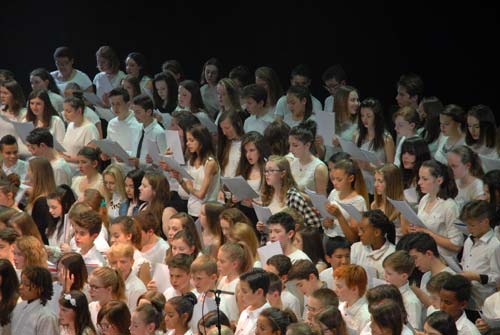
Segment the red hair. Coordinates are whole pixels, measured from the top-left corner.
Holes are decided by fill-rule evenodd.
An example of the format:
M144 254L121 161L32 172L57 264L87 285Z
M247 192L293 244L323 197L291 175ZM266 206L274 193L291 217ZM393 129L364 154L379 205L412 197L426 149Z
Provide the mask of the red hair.
M366 290L368 280L366 272L363 267L358 265L352 264L350 265L345 265L338 267L334 270L333 275L335 279L344 279L346 284L349 289L358 288L359 294L361 296L363 296Z

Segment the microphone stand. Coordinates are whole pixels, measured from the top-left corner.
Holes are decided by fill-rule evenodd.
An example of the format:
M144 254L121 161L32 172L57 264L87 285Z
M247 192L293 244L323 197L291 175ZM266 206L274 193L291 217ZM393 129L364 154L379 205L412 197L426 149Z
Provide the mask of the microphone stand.
M228 292L217 289L213 290L209 290L209 291L214 293L215 297L216 308L217 314L217 323L218 335L221 335L221 329L220 310L220 295L223 294L235 294L231 292Z

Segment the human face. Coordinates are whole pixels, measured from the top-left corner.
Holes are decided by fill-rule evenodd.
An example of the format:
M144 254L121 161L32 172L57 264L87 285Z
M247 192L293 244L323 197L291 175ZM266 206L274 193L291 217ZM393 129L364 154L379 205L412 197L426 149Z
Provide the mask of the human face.
M299 99L296 95L288 93L287 96L287 106L290 112L294 115L304 115L307 101L307 99Z
M0 99L3 105L4 104L11 104L11 103L13 99L13 94L5 87L4 86L0 86Z
M224 106L227 109L229 106L230 105L226 103L228 100L227 91L223 85L221 84L217 84L216 89L217 95L217 99L220 106Z
M360 112L361 120L365 128L370 129L374 129L375 120L375 116L373 110L370 108L364 107L360 109Z
M331 96L334 96L336 92L341 85L337 80L332 78L333 79L329 79L324 82L324 86L323 87L329 92Z
M228 140L232 140L236 139L237 135L236 131L231 122L229 118L227 118L222 121L219 124L224 135Z
M62 77L66 78L70 76L73 70L73 65L74 61L72 58L71 60L67 57L57 57L55 60L55 64Z
M16 244L10 244L6 241L2 239L0 239L0 259L4 259L11 260L13 259L13 252L15 245Z
M63 215L63 211L61 203L56 199L48 199L47 202L47 206L48 204L50 214L55 218L59 218Z
M294 86L298 86L309 87L311 80L308 78L304 76L300 75L294 75L291 81L291 85Z
M199 272L191 273L191 277L193 284L193 285L199 293L208 291L209 289L213 289L215 285L215 283L217 279L217 275L215 274L209 275L204 271L197 271Z
M136 105L132 105L131 108L133 111L136 118L139 123L148 123L152 118L152 111L150 110L146 111L142 106Z
M472 116L468 116L467 119L467 124L468 130L471 136L474 140L479 140L480 136L480 130L481 130L479 121L476 117Z
M489 202L491 201L491 195L489 189L489 187L486 183L485 185L484 183L483 188L485 194L484 196L486 201Z
M296 286L301 293L306 296L310 296L315 289L316 289L314 281L310 277L314 275L310 275L309 279L301 279L295 280L295 282Z
M435 308L439 310L440 308L441 301L440 297L439 292L429 292L430 299L431 305Z
M179 231L183 230L182 220L175 218L169 220L168 230L167 237L169 244L172 244L173 242L174 235Z
M74 108L72 107L70 103L64 103L63 106L64 114L64 118L69 122L75 122L79 120L79 116L81 116L81 110L79 115L78 111Z
M381 195L383 195L384 194L386 185L385 180L383 174L379 173L380 172L375 172L374 177L374 188L376 192L376 194Z
M312 324L316 324L315 317L325 309L325 307L321 302L321 301L312 296L308 296L306 308L307 308L307 319L308 323Z
M424 327L424 335L445 335L443 334L429 325L427 322L425 322Z
M190 285L190 273L178 268L171 268L170 271L170 281L173 288L178 291L182 293L185 293L188 289Z
M457 154L453 152L449 152L451 153L448 153L448 164L451 169L452 169L454 178L457 179L462 179L466 177L469 173L469 171L470 163L466 164L463 164L460 155Z
M281 186L283 177L285 172L280 170L276 164L276 163L272 161L268 161L266 164L264 174L265 172L265 175L266 183L271 186Z
M261 78L256 76L255 79L255 84L256 84L265 88L266 92L269 93L269 86L267 82Z
M133 258L120 256L122 257L113 257L109 258L109 263L111 267L118 270L124 279L124 280L128 278L128 277L131 272L134 262Z
M125 190L127 197L127 198L132 199L134 198L134 191L135 189L133 180L129 177L126 177L125 180Z
M215 85L217 81L219 76L219 72L217 66L213 65L206 65L204 71L204 75L207 82L208 83L211 85Z
M252 115L257 115L262 111L264 102L263 104L262 100L261 102L258 102L253 98L248 97L243 99L246 106L247 111Z
M26 265L26 260L24 255L16 245L14 248L13 257L15 269L22 270L27 264Z
M48 87L48 81L45 81L40 78L41 77L35 76L30 76L30 83L33 90L38 89L47 89Z
M41 292L40 288L34 286L28 278L23 274L21 277L21 279L19 287L19 294L22 300L28 301L33 300L34 300L40 297L41 293Z
M33 144L27 143L27 147L30 152L33 156L42 156L44 151L43 150L41 146L43 144L37 145L39 144Z
M180 325L180 324L184 324L184 321L171 303L167 302L165 305L165 317L164 319L166 328L169 329L174 329Z
M230 230L231 226L230 222L225 219L221 218L220 221L221 228L223 233L224 237L227 237L227 235Z
M358 227L358 234L363 245L367 245L369 246L373 244L376 238L378 230L373 227L368 218L364 217L361 221Z
M86 157L81 155L77 156L78 161L78 165L80 173L87 176L95 172L96 172L97 162L93 161Z
M430 170L428 167L422 166L419 170L419 176L418 185L420 186L422 193L427 194L437 194L439 190L440 185L442 182L442 177L437 177L437 178L432 175Z
M440 289L440 309L445 312L447 312L455 321L459 318L463 312L463 309L467 306L467 301L461 301L457 300L455 292L443 289Z
M416 161L416 156L413 154L406 152L402 154L402 159L403 167L406 169L412 169L415 167Z
M30 100L30 108L33 113L38 119L42 117L45 110L45 102L43 102L43 100L37 97Z
M101 56L97 56L96 58L97 66L98 70L102 72L107 72L107 73L111 71L111 65L109 60Z
M350 249L348 248L337 248L333 253L331 256L326 255L326 259L328 262L332 267L334 269L342 265L349 265L350 263Z
M410 124L407 120L406 121L402 115L400 115L396 117L394 121L395 125L395 130L398 135L401 136L411 137L413 134L415 126L414 124Z
M311 143L305 144L299 140L296 136L289 136L289 151L297 158L301 158L305 156L310 153L309 148L310 148L310 144Z
M10 207L14 202L12 193L5 193L1 191L0 192L0 205L7 206L5 207Z
M259 288L254 292L249 285L250 284L246 281L240 280L240 295L244 304L250 306L258 306L260 301L262 300L263 294L263 290Z
M124 232L123 227L121 223L117 223L110 225L110 241L112 245L116 242L125 242L129 243L131 241L132 235L132 234Z
M408 276L407 274L401 273L396 272L393 268L389 266L385 266L384 269L384 280L394 285L399 288L405 284L406 284Z
M150 202L153 198L155 194L154 190L153 190L151 185L146 177L143 177L141 184L139 187L139 199L143 201Z
M281 245L282 249L286 249L287 245L288 246L293 235L293 230L288 233L287 233L282 225L278 224L269 224L269 235L271 242L274 242L279 241Z
M178 103L180 107L185 108L190 108L192 95L189 91L182 86L179 86L178 91Z
M303 250L303 240L302 235L298 232L297 232L294 237L293 240L293 245L298 249Z
M137 64L135 60L129 57L127 57L125 62L126 68L126 73L131 75L135 77L138 77L140 73L141 67Z
M359 97L358 93L355 91L351 91L353 92L350 92L347 105L348 109L350 115L356 115L358 112L360 104Z
M182 254L191 255L193 254L195 250L195 246L189 246L184 239L179 238L172 240L172 253L174 256L178 254Z
M134 86L127 80L123 79L121 83L122 88L124 88L128 93L130 97L134 97L136 94L135 89L134 91Z
M482 236L490 230L489 220L486 218L481 219L477 218L473 218L475 219L471 219L465 220L466 225L469 232L474 238L478 238Z
M119 331L114 324L110 323L108 319L105 317L100 321L102 322L98 325L98 329L99 329L101 334L104 335L120 335L120 333Z
M440 114L439 118L440 120L440 129L442 134L446 136L448 136L452 133L457 130L458 126L458 123L454 121L452 117L446 115Z
M221 249L219 249L217 256L217 266L219 274L219 276L226 276L231 274L236 265L236 262L230 260L226 252L225 252Z
M88 229L85 229L75 224L73 225L75 238L76 245L82 249L86 250L90 249L93 243L93 242L97 236L97 234L90 235Z
M124 100L122 95L116 95L118 96L114 96L110 97L111 107L111 108L115 115L119 117L120 118L127 114L128 112L128 106L126 102Z
M260 155L260 154L254 142L250 142L244 145L245 156L249 164L253 166L255 164L259 161Z
M198 153L201 149L202 147L199 141L193 137L191 132L187 131L189 132L186 132L186 145L190 153Z
M430 271L431 258L425 253L419 252L415 249L411 249L409 252L410 256L414 259L415 262L415 266L423 273ZM430 251L427 252L431 253Z
M255 334L258 335L276 335L280 333L279 330L273 331L273 326L270 320L265 317L261 315L259 315L257 321L255 330Z
M339 192L350 190L352 186L351 185L354 179L354 176L350 175L349 175L342 169L333 169L330 174L330 177L335 189Z
M162 80L154 82L154 85L159 97L164 101L167 100L168 96L168 87L166 81Z
M417 110L418 114L419 114L420 118L422 121L426 119L427 115L424 109L423 104L424 103L420 103Z
M131 320L131 324L129 328L130 332L131 335L138 335L151 334L154 329L151 329L150 325L146 324L143 319L140 312L135 311L132 313Z
M392 334L392 330L390 328L384 327L380 325L376 322L375 321L371 315L371 322L370 324L372 335L390 335Z
M413 101L411 97L408 93L406 89L406 88L403 87L398 85L397 92L396 100L399 107L411 106L413 102Z
M116 181L114 176L112 174L108 173L103 176L104 181L104 185L109 193L112 194L114 193L115 189L115 185Z
M4 164L8 167L10 167L16 164L18 159L18 148L17 144L3 144L1 152L2 154Z
M355 291L356 292L354 288L352 289L348 288L346 284L345 279L336 277L338 278L335 278L335 286L334 291L337 295L340 301L344 302L345 301L349 301L354 300L352 299L356 297Z
M76 314L74 309L62 306L63 305L59 304L59 314L58 312L59 320L59 324L64 326L68 326L73 325L74 327L75 318Z
M89 277L88 281L89 287L89 294L91 298L92 301L98 301L102 303L105 303L112 299L111 292L111 287L105 287L101 279L91 274Z

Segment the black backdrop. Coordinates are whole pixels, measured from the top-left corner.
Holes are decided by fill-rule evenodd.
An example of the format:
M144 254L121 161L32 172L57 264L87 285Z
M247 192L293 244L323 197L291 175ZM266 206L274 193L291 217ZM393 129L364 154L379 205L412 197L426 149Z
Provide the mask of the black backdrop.
M326 67L335 63L341 63L348 73L349 83L360 89L361 97L373 96L378 98L387 106L394 103L395 84L400 74L409 71L418 73L424 78L426 95L436 95L445 103L456 103L466 108L479 103L488 104L496 111L500 110L498 99L499 21L497 5L476 1L463 4L419 1L408 2L370 1L233 1L229 3L167 0L130 3L123 1L79 1L2 2L0 17L1 36L0 67L11 69L24 87L29 89L28 73L36 67L54 68L52 53L57 46L66 45L72 47L77 55L75 67L87 72L92 79L96 73L95 52L100 45L108 44L114 47L123 60L129 51L141 51L149 59L151 73L158 72L162 61L169 59L179 59L183 65L188 78L198 79L203 62L213 55L221 59L227 70L235 65L245 64L252 70L261 65L269 65L279 72L284 88L288 87L288 75L291 68L300 63L310 64L315 78L312 89L315 96L322 99L327 95L320 83L321 73Z

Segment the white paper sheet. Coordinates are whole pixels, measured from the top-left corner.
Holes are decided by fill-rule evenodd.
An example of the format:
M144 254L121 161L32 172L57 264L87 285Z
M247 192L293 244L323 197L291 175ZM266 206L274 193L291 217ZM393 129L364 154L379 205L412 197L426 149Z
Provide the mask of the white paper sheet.
M110 81L106 75L102 76L99 76L98 79L98 84L96 85L97 89L97 96L101 98L99 99L102 99L103 95L110 92L113 88L113 87Z
M486 315L481 311L479 311L480 316L488 325L491 329L496 329L500 328L500 318L495 318L488 316L490 315Z
M339 142L342 148L342 150L350 154L353 159L373 163L377 165L381 163L379 159L375 153L359 148L356 144L350 141L347 141L339 137L338 138Z
M153 265L152 278L156 283L158 290L158 292L163 292L170 287L171 287L169 269L167 265L162 263L155 263Z
M112 110L107 108L103 108L99 106L96 106L95 109L96 114L102 119L103 119L109 122L112 119L116 117L116 116L112 111Z
M195 113L194 115L198 118L201 123L202 124L206 127L211 134L213 134L217 133L217 127L214 122L210 119L210 117L203 113Z
M95 93L91 92L83 92L83 95L85 99L89 101L92 105L102 105L103 103L102 101Z
M11 121L20 139L26 144L27 144L26 139L30 132L35 128L32 122L21 122Z
M160 160L166 162L169 166L172 169L180 173L183 178L185 179L194 180L194 178L190 175L189 174L186 169L182 166L172 157L167 156L160 154Z
M184 155L180 139L179 132L175 130L165 130L165 134L167 145L167 147L171 149L174 158L179 164L184 165L185 163Z
M310 198L313 205L320 213L321 217L335 219L335 217L330 214L326 209L325 205L330 202L329 201L324 194L319 194L311 190L306 188L304 191L309 197Z
M275 241L277 242L271 242L267 244L264 246L258 248L257 250L262 266L266 264L268 259L275 255L282 255L283 251L281 245L279 241Z
M416 188L412 187L411 188L405 189L403 192L404 197L408 203L418 203L418 194L416 190Z
M63 234L65 243L69 243L71 239L70 228L71 222L69 218L69 214L65 214L63 224Z
M427 228L424 223L423 223L415 212L406 201L402 201L394 200L388 197L387 198L389 201L401 214L409 223L423 228Z
M343 208L356 222L360 222L362 218L362 213L356 208L352 205L350 204L346 204L341 202L337 202L339 206Z
M486 173L492 170L499 170L500 168L500 159L494 159L481 155L479 155L484 172L485 173Z
M147 152L151 157L153 161L153 164L158 164L160 160L159 151L158 147L156 142L150 139L146 139L146 148Z
M324 145L327 146L332 146L332 140L335 133L335 113L331 112L324 111L320 111L315 113L315 118L317 126L317 135L322 136Z
M259 196L251 187L245 179L241 175L233 178L227 177L221 177L221 181L231 192L234 195L240 200L242 200L258 198Z
M270 209L268 207L264 207L256 204L254 202L253 207L254 209L257 217L259 221L264 223L266 225L269 218L272 214Z
M128 153L116 142L108 139L105 139L101 140L94 140L93 143L94 143L107 155L111 157L113 156L117 156L119 158L124 162L128 162L129 157L130 157Z

